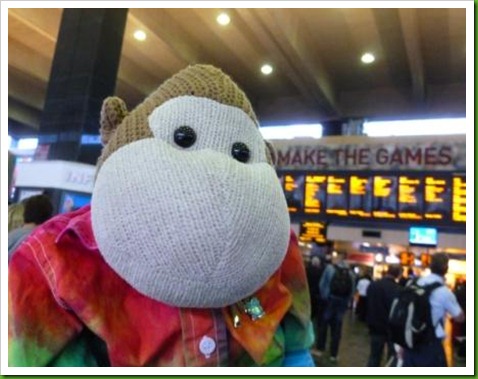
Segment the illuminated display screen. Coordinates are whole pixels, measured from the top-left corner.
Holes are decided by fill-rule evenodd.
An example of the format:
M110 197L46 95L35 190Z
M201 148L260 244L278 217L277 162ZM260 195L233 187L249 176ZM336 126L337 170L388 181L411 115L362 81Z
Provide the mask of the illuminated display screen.
M305 180L304 210L305 214L318 214L322 213L325 207L327 175L306 175Z
M375 218L380 218L393 219L397 217L397 177L389 176L378 176L374 176L373 193L372 213Z
M388 173L360 172L355 173L339 172L335 173L309 172L282 172L279 176L285 195L290 214L304 219L308 216L317 216L320 221L328 219L341 218L368 219L373 220L409 223L416 222L426 224L451 225L455 226L464 225L466 221L466 178L465 173L455 173L439 172L435 173L403 172L392 174Z
M324 222L312 221L306 221L300 223L300 229L299 240L303 242L314 242L322 244L327 242L326 237L326 226Z
M424 192L424 219L429 220L445 220L449 218L450 214L450 179L443 177L437 177L430 175L425 175Z
M327 200L326 213L341 216L348 216L348 206L347 202L348 192L348 180L347 176L329 175L327 179Z
M304 175L296 175L286 174L283 178L284 191L288 207L289 213L296 213L302 210L303 205Z
M400 219L411 220L420 220L424 217L422 216L423 194L423 184L421 178L409 176L399 176L398 193L398 215Z
M349 213L351 216L368 217L372 217L372 192L373 178L368 176L351 175L349 183Z
M452 180L453 180L452 188L453 192L452 203L452 220L456 222L466 222L466 177L462 176L454 176Z
M420 227L410 227L409 234L409 243L413 245L428 246L437 246L438 233L436 228Z

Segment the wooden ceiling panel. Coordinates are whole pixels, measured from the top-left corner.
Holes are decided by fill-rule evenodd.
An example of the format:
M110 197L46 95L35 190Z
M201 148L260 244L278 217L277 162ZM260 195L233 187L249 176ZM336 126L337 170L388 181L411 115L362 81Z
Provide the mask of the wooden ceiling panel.
M8 17L9 29L8 33L9 39L17 41L33 50L34 54L42 55L51 60L54 54L56 39L56 34L54 39L48 34L44 32L39 32L38 27L24 19L20 18L15 12L9 12Z
M214 64L230 75L248 95L260 119L267 123L316 122L345 117L401 117L432 116L436 114L463 115L466 83L466 9L414 9L374 8L370 9L272 8L240 8L226 9L232 21L225 27L215 22L221 8L153 8L147 9L133 8L128 11L115 94L124 99L131 110L165 80L189 64L200 63ZM25 112L23 119L31 123L42 110L63 9L47 9L9 8L8 13L8 76L11 117L21 119L21 111ZM367 67L359 61L364 51L373 51L377 60ZM262 63L271 63L275 69L271 76L265 76L260 73ZM147 34L146 41L138 41L132 36L138 28Z
M139 65L138 61L135 61L125 56L123 56L120 62L118 73L118 78L127 83L132 87L136 88L140 92L144 94L148 94L154 90L160 83L160 79L156 76L151 75L149 72Z
M311 45L315 53L322 61L331 81L336 89L336 91L345 90L356 87L356 77L353 70L356 66L352 64L356 58L355 47L344 17L340 9L309 9L301 11L300 18L308 27L313 38Z
M352 90L366 87L373 88L379 88L388 87L392 84L387 66L386 57L375 18L371 9L340 9L344 19L353 49L348 52L348 64L354 68L350 71L354 73L354 78L352 79L348 89ZM368 65L361 63L361 56L367 52L372 53L375 57L375 61L373 65Z
M51 40L52 41L56 41L59 29L63 10L60 8L50 8L46 9L38 8L9 8L9 15L21 19L23 23L27 24L38 33Z
M283 10L278 10L260 9L261 14L260 16L268 26L269 31L273 34L284 55L296 63L298 74L308 85L308 89L316 100L317 105L324 113L329 115L333 114L336 115L340 113L335 100L335 89L320 57L311 46L314 46L312 39L312 34L305 24L302 23L297 12L287 12ZM313 80L309 82L309 77Z
M194 9L193 12L201 22L207 32L201 36L204 45L209 47L209 53L212 58L208 63L215 64L220 67L228 67L227 73L234 77L243 86L247 88L257 88L257 82L260 78L260 68L263 63L267 61L267 57L265 53L244 34L240 28L240 23L239 16L232 12L230 14L232 19L229 25L223 26L219 25L216 20L221 11L220 9ZM264 82L259 95L266 96L272 91L276 92L280 90L281 84L276 82L277 85L271 90L271 86Z
M51 68L52 60L42 55L34 53L30 48L15 40L9 39L8 48L9 66L12 66L26 73L32 77L40 80L47 81L49 77Z
M139 9L130 9L128 14L123 43L122 54L123 55L142 64L147 71L163 79L178 71L180 69L186 66L188 62L177 55L173 49L142 21L138 18L142 15L143 10ZM143 30L147 36L145 41L139 41L135 39L133 35L136 30ZM156 9L146 10L146 12L155 12L161 11Z

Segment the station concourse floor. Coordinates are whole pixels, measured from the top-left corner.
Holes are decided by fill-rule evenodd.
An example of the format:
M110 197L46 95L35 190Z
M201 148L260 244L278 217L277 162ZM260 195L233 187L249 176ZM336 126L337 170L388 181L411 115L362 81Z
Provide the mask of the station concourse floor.
M317 367L366 367L370 348L368 329L365 323L357 319L350 308L344 316L341 342L339 348L338 358L336 363L332 362L328 359L328 350L325 350L323 356L319 358L314 357L315 363ZM463 367L467 365L464 359L455 359L450 337L445 340L445 350L449 366L454 367ZM448 322L446 326L448 336L451 336L451 326ZM330 332L327 339L327 344L330 344Z

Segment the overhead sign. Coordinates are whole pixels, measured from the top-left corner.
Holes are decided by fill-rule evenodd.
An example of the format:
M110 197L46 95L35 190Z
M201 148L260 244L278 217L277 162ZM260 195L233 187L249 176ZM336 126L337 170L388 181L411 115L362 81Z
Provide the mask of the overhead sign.
M418 170L439 171L466 170L466 147L465 136L408 137L380 138L374 138L362 136L349 136L327 137L319 139L286 140L272 141L277 154L277 168L291 170L398 170Z
M305 221L300 223L300 227L299 240L303 242L315 242L319 244L323 244L327 242L326 235L326 225L324 222L312 221Z
M15 187L36 188L53 188L88 193L92 193L95 178L96 166L77 162L54 160L49 161L41 160L42 161L24 162L20 162L17 166L17 174L15 182Z

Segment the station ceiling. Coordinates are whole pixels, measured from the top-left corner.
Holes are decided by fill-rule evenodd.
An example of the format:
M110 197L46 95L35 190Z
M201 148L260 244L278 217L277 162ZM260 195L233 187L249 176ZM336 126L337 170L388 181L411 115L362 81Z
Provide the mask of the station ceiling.
M385 119L435 117L461 117L465 116L466 60L466 9L246 9L162 9L129 9L116 87L116 95L124 99L130 110L166 79L190 63L210 63L222 68L242 87L253 103L260 122L264 125L281 125L299 122L317 122L347 118ZM9 132L15 135L34 132L38 129L63 9L28 9L10 8L8 12L8 90ZM226 11L231 19L227 26L222 26L215 20L222 11ZM361 62L361 56L367 52L374 53L375 61L368 65ZM266 77L260 70L263 63L270 63L275 70ZM132 36L138 28L146 32L146 39L140 42Z

